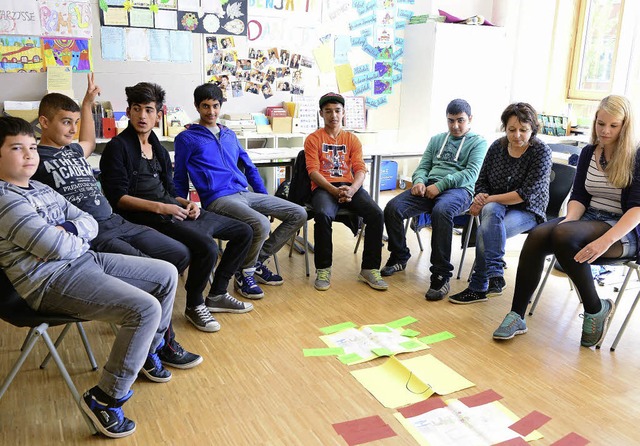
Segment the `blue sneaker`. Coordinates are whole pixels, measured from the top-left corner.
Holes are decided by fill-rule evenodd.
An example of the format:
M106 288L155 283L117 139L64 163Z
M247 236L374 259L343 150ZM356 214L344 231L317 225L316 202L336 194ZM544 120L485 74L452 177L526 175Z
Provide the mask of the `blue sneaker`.
M526 333L528 329L524 320L516 312L510 311L505 317L503 321L499 327L495 330L493 334L493 338L499 340L505 340L512 339L516 335L522 334Z
M154 353L147 354L147 358L140 372L146 376L150 380L154 382L162 383L167 382L171 379L172 375L170 371L165 368L162 363L157 351Z
M80 401L82 409L92 421L96 428L104 435L111 438L121 438L132 434L136 428L135 422L125 417L121 406L134 394L131 390L123 398L116 400L108 396L100 389L96 386L84 393Z
M256 263L254 278L259 282L263 284L275 286L282 285L284 281L281 276L270 271L264 263L260 262Z
M609 321L614 309L615 305L611 299L600 299L602 307L598 313L594 314L585 313L580 317L583 317L583 321L581 341L581 346L590 347L596 345L601 341L606 333Z
M260 287L256 283L254 277L254 268L248 268L240 272L235 272L234 285L234 289L245 298L257 300L263 298L264 294Z

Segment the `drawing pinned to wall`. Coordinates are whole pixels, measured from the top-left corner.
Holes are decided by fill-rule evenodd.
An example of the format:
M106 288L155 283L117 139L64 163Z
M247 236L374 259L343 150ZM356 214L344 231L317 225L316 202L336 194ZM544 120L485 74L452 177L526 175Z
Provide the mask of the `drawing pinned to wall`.
M118 61L122 61L126 60L125 45L125 29L117 27L101 27L101 42L110 42L106 45L102 43L101 48L101 55L103 60Z
M179 29L199 33L231 35L247 36L247 0L231 0L222 5L220 11L212 12L214 11L207 12L199 7L197 12L184 11L178 10L178 17Z
M40 22L43 36L65 37L92 38L92 17L91 6L88 0L39 0L40 18Z
M53 39L47 38L42 38L43 48L46 66L59 66L72 68L73 72L88 72L92 71L92 53L91 40L85 39L63 39L57 38Z
M34 2L24 2L24 0L3 0L2 10L0 16L0 34L20 35L22 36L37 35L41 34L38 3Z
M36 36L0 36L0 72L41 72L45 71L43 55L40 39Z

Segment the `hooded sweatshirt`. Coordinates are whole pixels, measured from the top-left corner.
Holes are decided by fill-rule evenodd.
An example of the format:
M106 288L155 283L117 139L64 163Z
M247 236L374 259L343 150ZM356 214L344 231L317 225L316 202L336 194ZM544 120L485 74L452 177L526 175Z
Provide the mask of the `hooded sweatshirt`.
M217 124L220 131L217 137L206 127L199 124L193 124L177 135L174 142L175 152L175 165L174 182L177 195L181 197L187 197L190 180L197 191L204 209L218 198L244 191L251 185L253 192L267 194L266 188L259 174L258 170L240 144L234 132L227 127Z
M454 137L447 133L443 133L432 137L412 178L412 183L435 184L440 192L454 188L465 188L471 196L474 191L474 186L484 159L487 149L487 141L482 137L470 131L461 137Z

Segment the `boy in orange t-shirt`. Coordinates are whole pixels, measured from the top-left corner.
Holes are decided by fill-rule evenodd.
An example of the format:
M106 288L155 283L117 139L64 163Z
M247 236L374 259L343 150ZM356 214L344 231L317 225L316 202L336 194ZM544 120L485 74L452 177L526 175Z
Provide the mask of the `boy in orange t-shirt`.
M319 129L307 137L304 144L306 165L311 181L312 195L311 202L315 215L314 235L315 245L314 259L316 270L315 288L320 291L327 290L330 286L332 258L332 224L340 207L349 209L361 217L366 225L362 263L358 279L365 282L374 289L385 290L389 287L381 276L380 271L384 218L382 210L366 191L361 187L365 177L366 167L362 155L362 145L355 135L342 129L345 101L341 95L334 93L327 93L319 99L320 112L324 122L324 128Z

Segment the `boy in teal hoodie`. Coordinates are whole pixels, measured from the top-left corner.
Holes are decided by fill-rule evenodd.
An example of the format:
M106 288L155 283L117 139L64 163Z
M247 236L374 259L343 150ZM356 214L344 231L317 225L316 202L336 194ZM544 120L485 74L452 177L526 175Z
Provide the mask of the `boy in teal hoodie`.
M475 183L487 149L487 143L485 139L469 130L472 118L470 105L464 99L455 99L448 104L446 114L449 131L432 137L412 178L413 187L392 199L386 206L384 211L388 240L388 248L391 254L381 273L385 277L404 270L411 255L406 243L403 220L428 212L431 216L432 233L431 242L431 283L425 297L431 301L441 300L450 290L449 281L452 275L453 267L450 261L454 217L465 212L470 206Z

